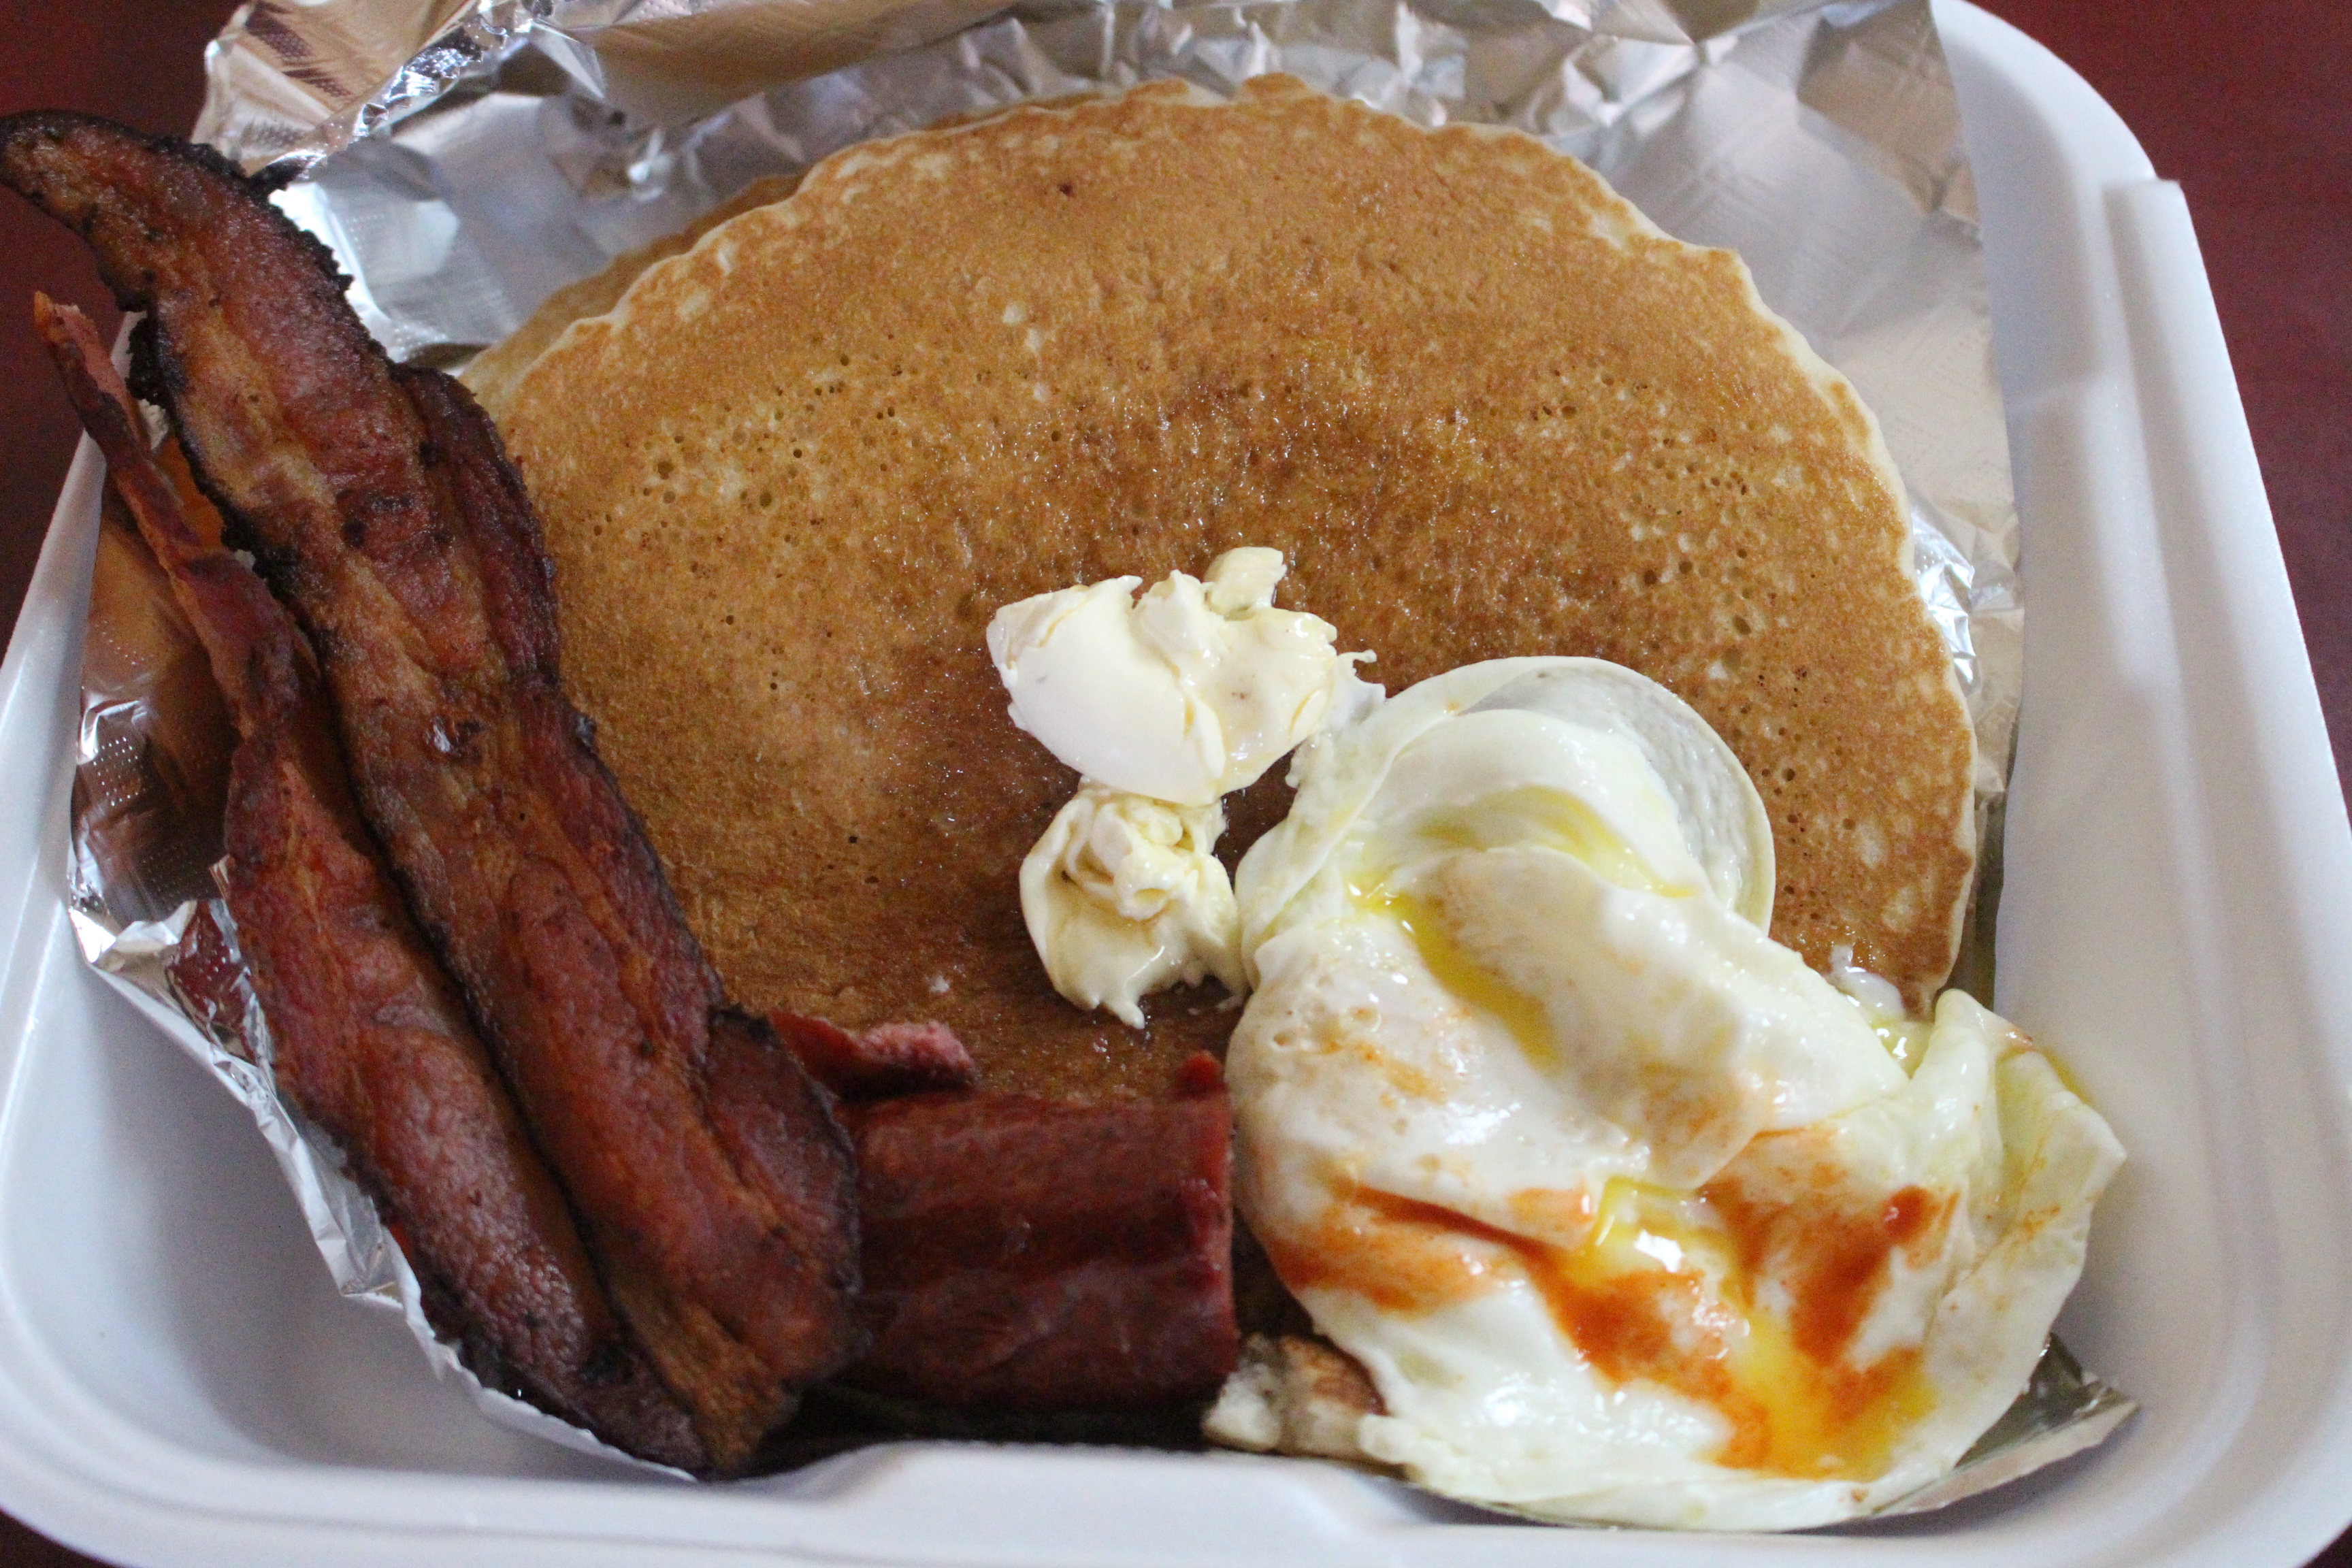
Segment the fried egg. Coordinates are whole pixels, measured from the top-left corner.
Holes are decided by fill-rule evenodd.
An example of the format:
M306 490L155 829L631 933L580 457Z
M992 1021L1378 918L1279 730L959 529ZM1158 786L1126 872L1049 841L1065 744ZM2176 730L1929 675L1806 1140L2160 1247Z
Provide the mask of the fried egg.
M1292 813L1245 856L1234 880L1253 991L1227 1061L1237 1121L1236 1202L1318 1329L1367 1369L1384 1408L1360 1417L1360 1449L1440 1493L1555 1520L1742 1530L1801 1528L1865 1514L1944 1474L2021 1392L2081 1267L2092 1205L2124 1155L2110 1131L2024 1037L1961 993L1944 996L1909 1072L1864 1008L1766 935L1774 879L1769 819L1740 764L1697 715L1645 677L1594 659L1528 658L1469 666L1425 682L1299 753Z

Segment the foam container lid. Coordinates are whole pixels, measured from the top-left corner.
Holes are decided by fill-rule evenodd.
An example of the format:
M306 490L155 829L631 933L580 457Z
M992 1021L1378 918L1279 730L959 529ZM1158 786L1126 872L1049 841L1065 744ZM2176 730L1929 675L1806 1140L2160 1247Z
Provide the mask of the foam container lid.
M1975 166L2033 608L1998 932L2000 1009L2063 1056L2134 1155L2102 1206L2087 1270L2058 1328L2086 1362L2141 1399L2144 1414L2103 1448L1942 1512L1800 1537L1709 1537L1516 1526L1338 1468L1242 1456L900 1443L750 1483L699 1488L560 1449L487 1422L457 1386L424 1377L404 1326L338 1298L289 1191L245 1111L79 959L63 901L79 644L103 465L84 444L0 674L0 1505L83 1550L134 1563L642 1564L718 1562L1022 1564L1906 1563L2301 1564L2352 1520L2352 839L2293 604L2186 204L2086 84L2021 33L1957 0L1937 6Z

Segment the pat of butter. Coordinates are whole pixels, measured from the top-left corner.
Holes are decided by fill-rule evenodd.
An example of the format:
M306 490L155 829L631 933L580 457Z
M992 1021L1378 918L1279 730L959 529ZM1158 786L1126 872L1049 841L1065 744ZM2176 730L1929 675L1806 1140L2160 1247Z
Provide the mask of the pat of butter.
M1083 1008L1105 1007L1131 1026L1141 1027L1140 997L1167 984L1193 984L1212 974L1237 993L1243 986L1237 910L1228 875L1212 852L1223 826L1221 805L1181 806L1088 783L1065 805L1022 865L1020 879L1024 921L1059 994Z
M1369 655L1339 655L1334 627L1312 615L1273 608L1274 592L1286 569L1279 551L1243 547L1218 556L1204 580L1177 572L1135 598L1140 579L1130 575L1038 595L1000 609L986 634L990 654L1010 694L1013 721L1087 779L1160 801L1201 807L1255 781L1277 760L1328 723L1346 722L1379 701L1379 689L1356 679L1351 665Z

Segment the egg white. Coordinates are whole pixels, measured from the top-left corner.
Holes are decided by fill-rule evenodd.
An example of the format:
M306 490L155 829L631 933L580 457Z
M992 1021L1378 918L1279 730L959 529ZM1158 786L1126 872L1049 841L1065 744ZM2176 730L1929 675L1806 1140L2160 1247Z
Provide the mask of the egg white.
M2111 1133L2020 1034L1960 994L1944 998L1915 1074L1907 1077L1859 1007L1763 933L1772 879L1768 820L1738 763L1687 707L1640 676L1591 660L1519 659L1467 668L1415 688L1302 753L1292 816L1251 850L1235 879L1253 994L1227 1061L1237 1116L1237 1204L1320 1331L1366 1366L1386 1406L1357 1433L1363 1450L1440 1492L1555 1519L1726 1529L1794 1529L1865 1513L1944 1474L2021 1390L2080 1267L2092 1203L2123 1156Z

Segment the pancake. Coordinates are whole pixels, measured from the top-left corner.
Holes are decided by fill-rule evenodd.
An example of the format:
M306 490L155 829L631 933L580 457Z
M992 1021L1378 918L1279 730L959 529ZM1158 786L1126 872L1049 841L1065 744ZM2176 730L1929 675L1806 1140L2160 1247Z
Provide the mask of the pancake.
M749 1004L820 1014L850 1027L921 1017L950 1024L999 1087L1091 1095L1161 1092L1182 1056L1231 1029L1214 989L1155 997L1146 1032L1071 1008L1052 992L1021 921L1017 866L1076 780L1009 721L982 631L1002 604L1103 576L1199 571L1229 546L1273 545L1293 563L1280 602L1327 618L1391 691L1465 662L1520 654L1595 655L1637 668L1688 700L1741 757L1772 812L1780 874L1772 932L1821 966L1840 942L1921 1006L1949 969L1972 869L1971 733L1947 654L1913 586L1899 481L1853 390L1761 305L1738 258L1668 239L1581 165L1514 132L1418 127L1280 79L1255 79L1230 104L1174 83L855 148L815 168L790 199L744 213L642 274L609 313L572 323L502 400L508 440L542 510L558 575L568 676L730 991ZM1286 807L1278 776L1232 803L1234 855Z
M456 374L494 419L502 418L509 397L525 373L573 321L609 311L641 274L658 262L689 249L707 233L744 212L787 198L799 184L799 174L762 177L678 231L616 257L600 272L552 290L514 333L478 353ZM992 110L950 115L934 123L937 130L975 123L1003 111ZM1056 107L1084 101L1090 94L1041 100L1030 107Z
M742 213L788 197L800 183L796 174L761 178L681 230L615 258L604 270L552 291L516 331L476 355L457 374L493 418L501 419L507 401L520 379L572 321L610 310L638 276L656 263L690 249L704 235Z

